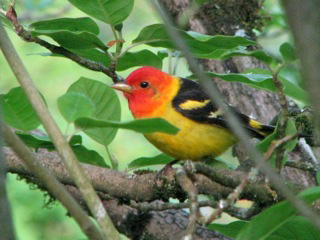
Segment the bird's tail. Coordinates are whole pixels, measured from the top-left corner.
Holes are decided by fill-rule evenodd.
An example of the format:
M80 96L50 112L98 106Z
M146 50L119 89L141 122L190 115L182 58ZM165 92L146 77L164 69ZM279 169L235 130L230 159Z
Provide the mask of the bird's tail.
M249 129L253 136L259 139L263 139L269 135L275 130L275 126L268 125L264 125L257 121L251 119L249 122L250 129L249 127Z

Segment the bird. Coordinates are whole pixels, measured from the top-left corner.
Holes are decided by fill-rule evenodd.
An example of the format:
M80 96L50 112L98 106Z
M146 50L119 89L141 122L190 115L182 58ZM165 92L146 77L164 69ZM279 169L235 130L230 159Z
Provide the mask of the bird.
M216 106L202 88L198 82L170 75L158 69L152 67L144 66L134 71L128 76L124 82L119 82L112 85L112 88L123 92L128 101L128 105L135 119L146 118L162 118L178 128L180 130L175 135L160 132L156 132L144 134L147 140L164 153L172 157L177 161L184 160L200 161L205 158L210 157L216 157L222 154L230 147L239 141L230 129L224 116L223 111ZM274 131L275 127L268 125L264 125L239 112L236 108L230 106L231 110L236 114L245 128L250 132L251 136L259 139L263 139Z

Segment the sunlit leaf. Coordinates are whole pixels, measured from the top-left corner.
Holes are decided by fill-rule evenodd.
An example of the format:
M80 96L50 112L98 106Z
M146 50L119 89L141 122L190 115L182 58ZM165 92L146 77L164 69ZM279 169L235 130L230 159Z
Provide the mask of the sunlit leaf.
M80 118L75 121L76 126L83 129L98 128L112 127L113 128L119 128L137 131L137 132L144 133L161 132L171 134L175 134L177 133L179 129L169 123L165 120L161 118L151 118L139 119L127 122L120 122L101 120L85 117L87 118Z
M58 98L57 102L58 106L60 112L68 123L74 122L77 118L91 116L95 110L95 107L91 100L85 95L82 93L74 92L70 92L65 94Z
M160 69L162 68L162 58L152 52L148 50L142 50L140 51L132 52L128 52L124 54L124 56L120 58L116 67L116 71L123 71L133 67L142 66L151 66ZM108 67L110 66L111 60L109 56L103 52L99 50L95 49L69 49L74 53L82 57L87 58L94 61L99 62ZM38 53L34 55L44 56L65 57L61 55L55 54L49 53Z
M169 163L175 159L165 154L160 154L153 157L142 157L134 160L128 164L128 167L131 168L143 167L155 165L160 165Z
M68 1L80 10L89 15L108 24L117 25L124 21L130 14L133 8L134 0L89 0L91 1L83 0L70 0Z
M48 30L54 31L65 30L73 32L89 32L98 35L100 31L98 26L91 18L87 17L82 17L84 18L58 18L50 20L35 22L30 25L31 29L35 31Z
M124 56L119 59L116 69L118 71L123 71L130 68L140 66L151 66L160 69L162 69L162 59L152 52L148 50L140 50L142 51L132 52L127 52Z
M91 100L95 107L95 110L92 116L97 119L115 121L119 121L121 112L119 99L113 89L109 87L105 84L88 78L81 77L81 78L70 86L67 93L76 92L81 93ZM95 129L88 129L84 131L87 135L96 141L106 146L113 140L117 132L117 128L97 128Z
M240 74L236 73L222 73L206 72L209 76L213 77L217 77L222 79L228 82L239 82L244 83L252 87L271 91L275 92L276 90L271 74L268 70L264 69L257 68L255 69L249 69ZM284 87L284 91L286 95L304 103L308 103L308 96L306 92L299 86L280 76L279 79L282 83ZM191 78L195 79L195 75L192 75L187 78Z
M231 82L239 82L247 84L253 87L262 89L267 90L275 91L275 87L272 78L271 74L266 74L246 73L219 73L207 72L208 75L212 77L217 77L223 79L224 81Z
M6 94L0 94L0 107L4 121L12 127L25 131L33 130L39 126L41 122L32 107L31 104L20 86L12 89Z
M33 36L37 36L44 35L50 37L54 40L60 45L66 48L73 49L83 49L98 48L106 50L107 48L103 42L94 34L90 32L83 32L85 31L77 32L73 32L65 30L33 30L32 33Z
M277 204L270 207L262 212L251 221L244 226L241 231L238 235L236 239L239 240L258 240L265 239L268 237L294 216L298 210L294 207L287 201L282 202ZM320 187L314 187L300 193L298 196L307 203L311 203L320 198Z
M187 31L178 30L185 41L189 47L190 51L198 58L219 58L228 50L234 49L241 46L245 46L257 44L255 42L242 37L236 36L211 36L198 33L190 31L186 32ZM165 28L163 24L154 24L146 27L142 29L137 38L133 40L133 43L145 43L151 46L156 47L160 47L172 49L177 49L176 47L167 33Z

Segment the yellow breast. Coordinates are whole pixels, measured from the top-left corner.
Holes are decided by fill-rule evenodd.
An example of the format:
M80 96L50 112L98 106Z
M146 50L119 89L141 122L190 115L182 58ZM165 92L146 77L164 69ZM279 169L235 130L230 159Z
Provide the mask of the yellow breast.
M146 138L161 151L177 159L184 160L201 160L205 156L217 156L221 154L237 141L234 135L229 131L221 127L206 124L198 123L185 117L175 110L170 103L163 108L158 117L162 117L181 130L176 135L172 135L163 133L157 133L145 134Z

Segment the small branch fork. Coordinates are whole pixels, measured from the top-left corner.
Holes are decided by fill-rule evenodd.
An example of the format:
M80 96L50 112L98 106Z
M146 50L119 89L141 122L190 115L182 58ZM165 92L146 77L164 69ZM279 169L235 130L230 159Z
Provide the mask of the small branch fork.
M285 137L285 133L287 124L289 117L288 102L284 93L284 88L278 77L279 73L284 66L288 63L284 62L286 63L279 64L275 71L274 71L269 67L273 77L273 80L278 96L281 109L281 114L278 127L277 136L278 139L282 139ZM279 172L281 168L281 163L284 155L285 149L281 147L277 149L276 153L277 153L275 162L276 164L276 168Z
M62 55L79 64L82 66L94 71L102 72L111 78L113 82L123 81L123 79L115 73L115 71L103 65L102 63L93 61L89 59L80 56L60 46L54 45L37 37L32 36L30 32L24 29L24 27L18 22L17 15L12 4L7 12L1 9L1 13L5 15L7 18L13 25L16 32L24 41L37 43L41 46L46 48L53 53L57 54Z
M198 195L198 191L197 189L190 178L187 174L185 169L184 167L182 168L178 168L178 169L175 176L177 181L181 187L188 195L189 199L188 203L189 207L189 220L185 235L182 239L185 240L189 240L193 239L193 235L195 230L197 221L197 217L199 216L198 201L197 199ZM191 171L190 174L192 174Z
M258 171L256 168L252 168L248 174L234 190L231 194L229 194L226 200L220 200L218 206L218 207L209 217L207 221L207 225L215 220L220 218L224 210L229 207L234 205L239 198L240 194L243 192L244 188L248 186L248 184L254 182L257 178ZM273 153L280 147L287 142L291 140L297 136L297 134L294 134L286 136L285 137L279 140L273 141L266 153L265 152L264 159L265 161L269 160ZM270 190L273 192L271 189Z

